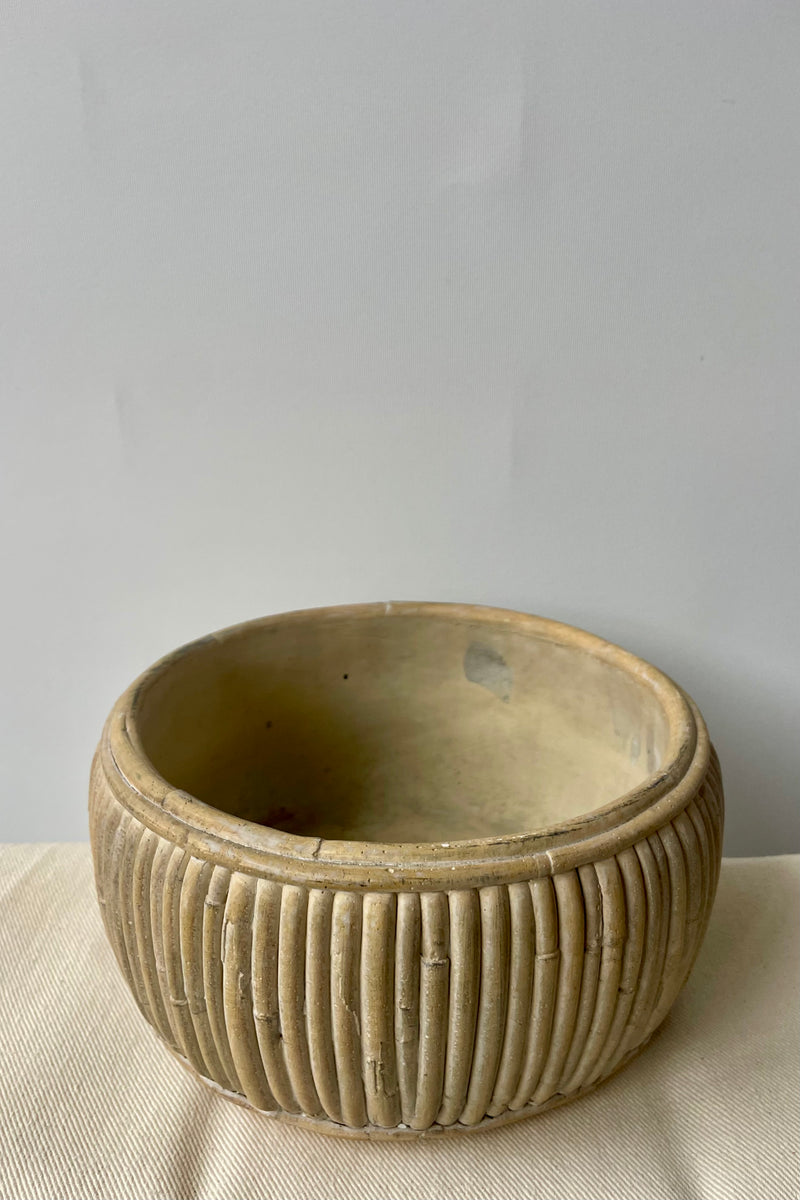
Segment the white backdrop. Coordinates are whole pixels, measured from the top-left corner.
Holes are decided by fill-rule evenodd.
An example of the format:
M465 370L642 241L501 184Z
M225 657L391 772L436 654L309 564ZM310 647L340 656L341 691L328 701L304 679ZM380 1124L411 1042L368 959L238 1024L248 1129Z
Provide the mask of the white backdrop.
M4 627L0 839L83 839L87 763L109 705L134 675L167 649L211 629L274 610L368 599L453 599L518 607L573 622L620 642L670 672L700 702L720 751L729 796L728 853L798 850L800 647L798 628L800 297L800 7L790 2L573 3L352 0L346 3L40 0L0 6L0 354Z

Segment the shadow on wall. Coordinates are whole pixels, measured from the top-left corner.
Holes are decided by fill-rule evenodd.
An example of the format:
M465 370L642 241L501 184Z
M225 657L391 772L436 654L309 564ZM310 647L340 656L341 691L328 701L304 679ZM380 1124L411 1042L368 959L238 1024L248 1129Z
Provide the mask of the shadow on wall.
M709 653L705 655L653 634L653 629L636 628L629 622L614 629L606 622L597 621L598 631L662 669L689 692L705 717L722 766L726 808L724 854L739 857L800 852L800 732L797 727L796 701L785 679L763 679L747 675L743 669L732 670Z
M695 661L680 668L687 689L694 695L706 719L721 761L726 800L725 854L739 856L792 853L800 852L800 739L792 696L781 694L780 680L768 682L727 671L716 663Z

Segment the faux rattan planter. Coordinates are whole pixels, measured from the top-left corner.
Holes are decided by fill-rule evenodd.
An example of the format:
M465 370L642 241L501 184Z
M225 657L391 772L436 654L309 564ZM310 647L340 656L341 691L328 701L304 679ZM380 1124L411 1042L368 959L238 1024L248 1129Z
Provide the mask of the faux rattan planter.
M267 618L215 634L178 650L147 672L116 702L91 770L90 823L98 894L108 936L137 1004L167 1045L206 1080L261 1110L332 1132L384 1136L473 1129L532 1114L581 1094L615 1071L646 1043L673 1003L695 959L713 903L721 854L723 800L719 766L693 701L660 672L617 647L570 627L519 613L466 606L403 603L315 610Z

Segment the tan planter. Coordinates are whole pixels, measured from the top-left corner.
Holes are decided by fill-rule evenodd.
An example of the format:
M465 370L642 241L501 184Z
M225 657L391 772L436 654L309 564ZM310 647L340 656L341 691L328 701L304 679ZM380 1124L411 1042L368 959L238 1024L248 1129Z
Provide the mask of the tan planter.
M617 647L570 627L523 614L466 606L403 603L334 608L270 617L215 634L174 652L143 675L117 702L106 725L91 772L90 821L98 894L108 935L138 1006L166 1044L206 1080L259 1109L327 1131L365 1136L476 1129L531 1114L581 1094L615 1071L646 1043L673 1003L695 959L712 907L721 855L723 800L719 766L693 701L660 672Z

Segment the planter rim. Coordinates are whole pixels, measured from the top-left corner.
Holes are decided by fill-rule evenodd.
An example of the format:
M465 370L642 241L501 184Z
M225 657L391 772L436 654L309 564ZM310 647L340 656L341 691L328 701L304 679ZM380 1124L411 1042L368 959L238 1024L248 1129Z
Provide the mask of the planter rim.
M408 888L439 890L515 882L557 873L614 855L660 828L690 802L708 766L709 742L705 723L691 698L660 670L609 641L564 623L516 611L469 604L405 601L342 605L280 613L235 625L190 642L166 655L136 679L117 701L106 723L98 750L98 760L117 799L149 828L206 861L257 876L315 886L362 890L399 891ZM452 620L501 628L583 652L633 676L655 694L667 721L668 741L662 765L636 787L603 806L556 825L524 832L448 842L394 843L332 840L291 834L230 815L171 785L155 768L142 747L137 717L150 685L180 659L210 643L245 638L264 627L290 623L350 621L379 617L396 620L412 617Z

